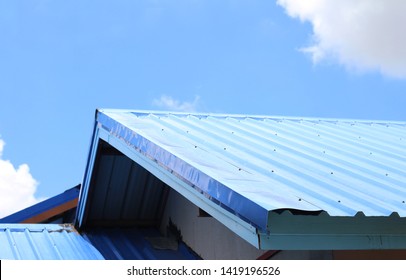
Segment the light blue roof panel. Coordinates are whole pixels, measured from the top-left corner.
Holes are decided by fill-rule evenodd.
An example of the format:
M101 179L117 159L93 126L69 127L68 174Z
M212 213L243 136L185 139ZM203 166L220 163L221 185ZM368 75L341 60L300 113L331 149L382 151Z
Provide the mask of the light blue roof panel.
M53 260L57 259L64 260L95 260L104 259L102 255L88 242L70 225L42 224L0 224L0 259L23 260Z
M129 110L98 110L96 118L97 127L123 142L128 148L138 152L184 181L191 187L201 192L204 198L214 202L226 210L262 229L267 228L269 212L284 209L304 211L326 212L331 216L354 216L358 213L368 216L389 216L395 212L401 217L406 217L406 122L375 121L257 116L211 114L197 114L135 111Z
M107 116L129 128L125 133L133 132L133 137L138 136L145 142L138 146L152 156L153 150L148 150L148 140L158 150L162 149L210 177L232 191L242 195L270 210L281 208L289 208L305 210L323 210L333 215L353 215L360 211L367 215L388 215L395 211L405 217L406 181L406 124L389 122L288 119L272 117L264 117L175 114L166 113L144 115L131 112L101 111ZM127 135L128 141L135 142L131 135ZM201 182L202 189L210 189ZM354 205L346 208L346 201ZM214 198L218 198L218 194L211 192ZM103 118L100 114L99 120L103 124ZM277 197L284 198L281 202Z

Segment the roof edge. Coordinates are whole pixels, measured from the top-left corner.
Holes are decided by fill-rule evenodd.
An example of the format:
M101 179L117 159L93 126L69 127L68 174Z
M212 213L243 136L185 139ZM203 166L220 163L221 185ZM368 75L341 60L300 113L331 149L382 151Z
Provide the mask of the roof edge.
M224 113L200 112L192 112L170 111L148 110L119 109L101 108L96 110L96 120L99 112L104 114L113 113L131 113L139 116L152 114L157 115L167 115L186 116L190 115L204 118L208 117L212 117L225 118L229 117L245 119L245 118L262 119L284 120L301 121L317 121L338 122L336 121L355 123L359 122L360 123L393 124L402 125L406 125L406 120L403 121L399 120L370 119L363 119L357 118L353 119L349 118L343 118L339 117L335 118L331 117L299 116L266 115L258 114L246 114Z

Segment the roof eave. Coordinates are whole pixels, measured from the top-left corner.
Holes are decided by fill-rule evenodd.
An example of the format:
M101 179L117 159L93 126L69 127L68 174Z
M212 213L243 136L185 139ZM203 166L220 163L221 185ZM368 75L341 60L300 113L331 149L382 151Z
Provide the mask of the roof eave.
M347 216L331 216L324 212L318 215L292 214L288 210L280 214L275 212L271 212L269 218L269 233L260 235L260 247L264 249L291 250L361 250L384 249L406 249L406 218L397 215L368 217L362 214L359 214L351 217Z

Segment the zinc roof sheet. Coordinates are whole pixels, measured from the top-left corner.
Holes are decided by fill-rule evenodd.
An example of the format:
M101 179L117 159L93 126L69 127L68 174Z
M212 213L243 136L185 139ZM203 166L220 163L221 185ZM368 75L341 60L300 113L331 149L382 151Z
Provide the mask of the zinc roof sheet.
M93 173L92 185L96 186L89 196L91 206L87 217L88 225L96 226L100 225L107 226L123 225L130 226L138 225L147 226L155 226L159 225L166 199L168 187L158 179L153 176L143 168L129 158L111 148L106 153L104 145L100 145L103 152L98 157L97 171Z
M98 110L97 121L100 127L126 142L128 146L149 157L199 190L208 198L245 219L260 226L265 226L268 211L283 209L291 209L305 211L323 211L332 216L355 216L358 212L368 216L388 216L395 213L402 217L406 217L406 122L277 117L265 116L173 113L165 112L150 112L127 110Z
M74 229L71 225L41 224L0 224L0 259L23 260L87 260L91 260L104 259L102 255L88 242L80 235Z
M194 260L201 259L181 241L175 241L175 246L172 240L166 241L166 238L162 237L158 230L155 228L138 228L134 227L128 228L105 228L98 227L85 231L83 234L87 240L93 244L101 253L105 259L110 260ZM156 239L165 245L165 242L172 242L169 247L162 246L160 247L153 244L153 239Z

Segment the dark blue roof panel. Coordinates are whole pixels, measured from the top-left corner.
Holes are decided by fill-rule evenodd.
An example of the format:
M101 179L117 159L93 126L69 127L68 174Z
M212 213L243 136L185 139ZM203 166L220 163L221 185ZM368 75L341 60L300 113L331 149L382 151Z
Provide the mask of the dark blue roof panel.
M105 259L112 260L194 260L201 259L182 242L170 238L162 237L157 229L151 228L93 228L83 234L85 238L95 246L101 253Z

